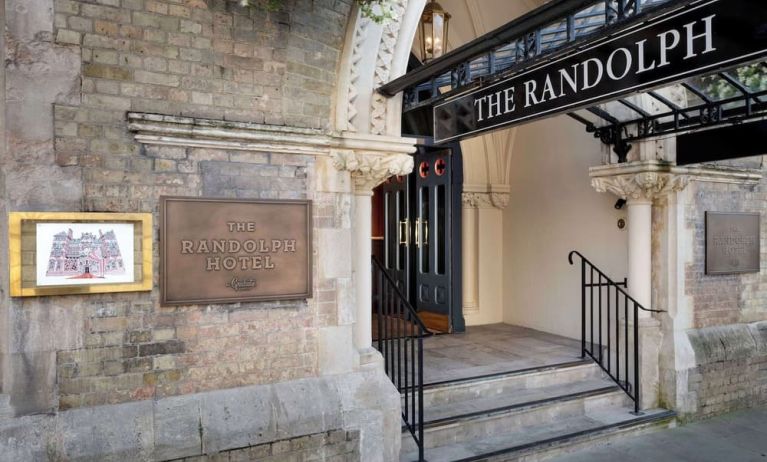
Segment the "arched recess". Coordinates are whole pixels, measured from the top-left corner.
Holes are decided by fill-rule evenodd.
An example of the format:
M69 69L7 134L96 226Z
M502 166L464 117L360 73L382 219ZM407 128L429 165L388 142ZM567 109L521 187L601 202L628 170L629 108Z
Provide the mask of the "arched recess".
M380 26L356 12L352 14L340 63L335 110L335 129L349 137L363 139L377 137L401 138L402 96L386 98L376 93L375 89L405 73L422 12L427 0L392 0L397 19ZM464 297L464 306L469 324L482 324L502 321L501 268L493 269L485 263L501 261L491 258L493 248L502 238L502 210L508 202L511 151L516 130L503 130L461 143L465 154L464 221L464 287L468 288ZM442 0L443 7L456 12L451 29L459 33L456 42L450 41L454 48L491 30L541 4L543 0L524 0L512 5L502 0ZM368 188L382 182L386 177L372 176L356 154L349 163L346 156L335 163L337 168L350 171L359 180L355 206L355 233L359 239L355 251L357 268L363 268L362 255L368 255L362 242L366 217L366 207L359 195L368 193ZM357 346L364 350L366 332L360 332L366 322L365 313L366 283L357 286ZM392 174L392 169L378 169L385 174ZM488 11L504 12L500 15L488 14Z
M462 141L461 145L464 156L464 190L462 199L463 289L463 311L467 326L503 322L503 260L496 257L503 243L503 210L509 202L512 155L517 129L512 128L492 132L482 136Z

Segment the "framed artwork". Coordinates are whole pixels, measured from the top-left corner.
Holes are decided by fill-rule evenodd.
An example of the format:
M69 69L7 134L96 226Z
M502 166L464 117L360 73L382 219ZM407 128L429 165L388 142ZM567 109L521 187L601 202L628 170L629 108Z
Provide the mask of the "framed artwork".
M142 213L109 213L13 212L9 215L10 284L11 295L16 297L140 291L150 291L152 287L152 215Z

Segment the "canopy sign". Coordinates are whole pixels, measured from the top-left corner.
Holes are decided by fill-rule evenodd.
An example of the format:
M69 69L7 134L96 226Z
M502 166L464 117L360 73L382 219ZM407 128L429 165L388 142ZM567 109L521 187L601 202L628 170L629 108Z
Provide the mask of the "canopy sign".
M474 135L486 131L609 101L627 95L758 59L767 55L767 2L750 0L703 0L690 6L664 12L650 19L634 21L612 36L600 39L578 51L514 75L509 78L456 97L434 107L434 138L437 143Z

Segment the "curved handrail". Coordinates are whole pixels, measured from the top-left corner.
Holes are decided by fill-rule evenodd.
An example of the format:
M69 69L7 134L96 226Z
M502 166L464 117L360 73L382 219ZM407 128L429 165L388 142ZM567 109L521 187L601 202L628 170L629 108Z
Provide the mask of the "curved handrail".
M410 313L421 330L423 336L429 336L433 335L426 327L418 315L416 309L409 303L408 299L401 291L395 280L389 275L388 271L382 263L374 256L372 256L372 262L381 272L394 289L396 293L403 303L406 308Z
M646 312L661 313L667 312L664 310L658 310L645 308L642 304L637 301L624 290L621 288L612 280L595 265L583 255L579 251L573 250L568 255L568 260L571 265L574 265L573 256L576 255L579 257L611 284L615 286L616 290L622 294L628 299L632 301L639 309Z

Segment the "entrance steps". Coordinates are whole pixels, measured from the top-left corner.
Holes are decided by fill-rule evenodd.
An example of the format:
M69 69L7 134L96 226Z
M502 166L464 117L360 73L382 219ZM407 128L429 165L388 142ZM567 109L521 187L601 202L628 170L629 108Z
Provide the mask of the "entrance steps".
M597 365L589 361L577 361L558 365L472 378L452 382L427 385L424 390L424 426L426 450L426 460L430 462L544 460L585 445L591 446L613 438L673 425L675 413L661 409L646 410L639 416L632 414L632 403L622 390L611 380L605 377ZM418 461L417 448L410 434L405 429L402 439L401 462Z

